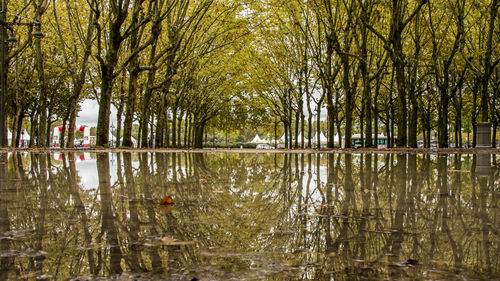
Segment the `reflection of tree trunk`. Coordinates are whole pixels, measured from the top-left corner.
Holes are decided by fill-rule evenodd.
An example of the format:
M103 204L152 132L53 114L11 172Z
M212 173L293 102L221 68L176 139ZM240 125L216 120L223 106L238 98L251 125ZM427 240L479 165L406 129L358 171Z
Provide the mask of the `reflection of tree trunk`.
M8 174L6 159L7 161L7 153L0 153L0 235L2 235L10 230L10 225L8 209L7 205L10 197L8 193ZM13 265L14 259L7 257L0 257L0 280L7 280L9 271ZM4 252L8 252L10 248L10 239L0 239L0 251Z
M337 252L341 245L343 250L343 255L346 260L351 260L351 256L349 252L349 244L348 233L350 221L353 214L350 214L350 210L355 210L356 208L354 194L354 188L352 176L352 154L345 154L345 165L344 184L344 188L345 196L341 206L342 223L340 227L338 236L332 247Z
M327 181L326 200L327 208L333 207L333 199L332 190L335 184L335 173L334 154L328 154L328 170ZM329 211L327 210L327 215L325 219L325 254L328 255L334 251L333 246L333 241L331 231L331 217ZM317 164L318 172L320 166ZM319 154L317 157L319 158Z
M137 207L138 203L136 192L136 186L133 172L132 167L132 158L131 153L127 152L128 153L123 153L124 163L124 171L126 182L127 198L128 196L129 214L130 220L129 224L130 228L128 234L130 236L128 245L130 253L126 259L132 271L140 271L141 267L139 263L139 257L140 253L139 248L139 237L140 225Z
M363 205L362 214L358 221L358 230L359 238L358 242L360 245L360 259L365 260L366 258L366 242L367 226L367 222L370 217L370 203L372 187L372 154L366 154L366 159L364 163L364 168L361 164L360 176L360 180L362 183L362 197Z
M418 202L417 198L419 186L419 182L417 176L417 156L414 154L408 154L408 171L409 183L407 200L408 210L408 214L409 214L407 218L408 222L408 227L411 229L418 229L416 221L416 214L422 213L417 208ZM413 245L412 257L416 257L418 255L419 239L420 235L416 232L412 233ZM410 142L412 141L410 137Z
M442 212L442 226L441 228L445 234L446 233L449 243L453 252L453 257L455 261L455 266L461 267L461 252L453 238L452 232L448 225L448 220L449 216L448 211L448 198L450 197L449 193L450 191L448 187L448 178L447 157L441 155L438 159L438 182L439 196L438 207L436 213L440 208Z
M40 203L39 216L37 219L36 228L36 237L35 248L37 252L42 251L43 247L43 237L46 231L45 228L45 223L46 207L48 206L47 197L48 180L47 179L47 154L43 153L39 155L39 166L40 168L39 175L40 195L39 199ZM43 274L43 262L46 256L40 255L35 256L35 267L39 274Z
M99 153L97 156L97 166L99 182L99 189L101 200L102 224L102 232L106 234L107 243L110 248L110 267L109 265L110 274L121 274L123 271L120 264L122 258L122 254L118 240L117 228L114 221L115 220L112 208L112 197L109 166L109 154L105 153Z
M479 215L481 223L481 231L482 235L481 240L481 244L484 257L484 266L488 272L491 272L491 266L492 266L490 253L491 255L490 247L491 243L489 240L490 227L489 226L488 206L487 201L489 196L490 197L488 189L488 178L485 176L479 176L478 180L479 188Z
M397 188L395 191L396 207L392 229L392 232L388 238L388 242L387 243L390 247L392 255L388 259L393 263L399 260L401 252L401 246L403 242L403 226L405 213L406 199L407 182L406 169L407 160L405 155L397 154L397 164L394 172L396 177L397 183L393 186Z
M144 153L139 155L140 157L140 167L141 183L144 189L144 195L147 203L146 206L146 211L148 216L150 235L153 237L158 237L158 232L156 227L158 223L156 219L156 214L153 206L159 202L154 200L152 196L153 192L150 188L151 186L152 173L150 172L149 167L147 161L147 154ZM158 252L158 248L154 247L149 247L147 250L150 258L152 271L156 273L161 272L163 267L161 258ZM163 158L164 154L156 154L157 159L158 171L163 171L167 168L164 164ZM159 178L164 179L164 176Z
M81 199L80 195L77 181L76 176L75 156L73 152L69 152L68 156L69 158L69 168L66 173L69 184L69 191L71 195L74 202L74 206L77 211L80 215L82 224L82 229L84 233L84 247L87 248L87 256L89 264L90 272L95 275L98 274L97 269L95 262L94 255L94 250L89 247L92 241L92 237L90 233L88 224L89 220L86 213L85 207Z

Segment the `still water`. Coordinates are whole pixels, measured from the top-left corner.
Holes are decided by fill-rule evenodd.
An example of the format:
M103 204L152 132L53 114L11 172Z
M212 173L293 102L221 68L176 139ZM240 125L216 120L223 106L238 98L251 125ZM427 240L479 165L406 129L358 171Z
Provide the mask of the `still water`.
M459 280L481 280L500 278L500 173L498 167L498 155L325 154L147 153L72 153L58 154L18 152L0 155L0 280L66 279L77 280L112 279L127 280Z

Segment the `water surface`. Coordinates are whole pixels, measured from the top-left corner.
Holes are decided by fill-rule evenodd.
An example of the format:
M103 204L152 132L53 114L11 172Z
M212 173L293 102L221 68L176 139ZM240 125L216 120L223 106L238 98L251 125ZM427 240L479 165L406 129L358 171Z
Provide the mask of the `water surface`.
M498 278L500 274L500 192L498 159L489 155L339 154L251 154L221 153L74 153L54 154L18 152L0 155L0 280L64 279L81 280L107 279L146 280L305 280L478 280Z

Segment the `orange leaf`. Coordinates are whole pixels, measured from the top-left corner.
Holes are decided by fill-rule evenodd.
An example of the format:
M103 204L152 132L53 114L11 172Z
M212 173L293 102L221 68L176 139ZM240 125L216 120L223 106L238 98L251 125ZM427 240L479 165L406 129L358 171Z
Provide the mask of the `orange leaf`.
M175 204L174 201L171 196L165 196L160 202L161 205L173 205Z
M171 213L173 208L173 206L172 208L173 204L162 204L164 205L160 205L160 207L163 211L165 213Z

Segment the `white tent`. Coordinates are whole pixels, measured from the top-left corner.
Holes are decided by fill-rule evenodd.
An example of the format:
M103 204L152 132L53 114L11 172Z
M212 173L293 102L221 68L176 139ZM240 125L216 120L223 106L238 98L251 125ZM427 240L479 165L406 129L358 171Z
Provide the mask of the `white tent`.
M334 144L338 144L339 142L339 134L338 133L334 135Z
M256 135L252 141L250 142L253 143L265 143L266 141L260 138L258 134L256 134Z
M283 134L281 138L278 139L278 142L283 143L285 142L285 134Z
M328 140L322 132L320 132L320 144L326 144ZM315 133L312 139L312 143L318 143L317 138L317 134Z
M22 134L22 136L21 134L23 140L25 141L29 141L30 140L30 136L27 131L26 129L25 129Z
M26 147L28 144L30 140L30 136L25 128L21 133L20 141L25 143L21 143L21 147ZM13 136L11 131L9 130L8 129L8 134L7 139L8 137L8 144L10 145L12 142L12 138Z
M302 142L302 132L300 132L297 138L299 144L300 143ZM304 140L307 144L307 138L304 138ZM292 140L295 142L295 139Z

